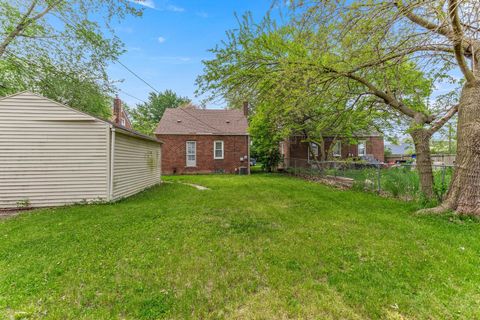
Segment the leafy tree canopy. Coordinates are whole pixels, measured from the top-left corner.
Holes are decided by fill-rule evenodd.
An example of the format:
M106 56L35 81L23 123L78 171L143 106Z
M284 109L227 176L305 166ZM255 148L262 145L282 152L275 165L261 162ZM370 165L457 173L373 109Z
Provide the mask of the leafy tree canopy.
M180 96L171 90L166 90L159 93L151 92L149 96L147 103L138 104L136 108L130 110L130 114L132 118L133 127L137 130L149 135L153 134L155 129L167 108L175 108L187 104L191 102L189 98Z
M67 104L80 110L102 117L108 117L110 113L110 102L108 97L115 89L107 75L106 69L109 63L116 60L123 51L123 44L114 34L111 23L123 18L127 15L140 15L141 11L136 10L128 0L108 0L104 1L84 0L0 0L0 27L3 32L0 36L0 95L6 95L22 90L30 90Z

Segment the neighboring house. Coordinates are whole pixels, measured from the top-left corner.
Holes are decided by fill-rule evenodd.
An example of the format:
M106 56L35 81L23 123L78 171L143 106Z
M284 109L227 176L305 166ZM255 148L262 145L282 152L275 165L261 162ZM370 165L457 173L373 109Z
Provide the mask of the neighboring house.
M103 201L111 201L129 196L161 182L161 144L154 138L146 136L132 130L117 126L112 123L86 114L41 96L28 92L23 92L0 99L0 208L12 208L28 205L32 207L57 206L82 202Z
M413 160L412 156L415 152L414 146L410 143L407 143L403 142L405 143L394 144L390 144L386 145L385 149L388 151L386 156L385 158L385 162L390 163L400 162L404 162Z
M167 108L155 132L157 138L163 142L164 154L162 161L162 170L166 174L201 173L249 173L249 141L247 116L249 107L245 105L243 110L223 110L199 109L191 107L175 108Z
M415 146L411 143L402 143L398 144L387 144L385 149L389 151L385 158L385 162L392 164L394 163L415 162L416 157L415 152ZM442 165L450 166L454 166L456 159L456 154L441 154L443 153L436 154L432 153L431 156L432 164L435 166L444 166Z
M130 120L128 114L124 108L123 109L122 102L117 95L114 99L112 116L111 120L115 125L123 127L128 129L132 129L132 125Z
M314 143L304 142L305 138L299 135L292 136L287 140L280 144L280 152L284 160L283 166L286 168L291 167L303 167L310 166L313 155L322 162L329 159L338 160L343 160L351 158L362 160L366 160L373 163L379 163L384 162L384 138L379 134L373 133L355 137L358 142L353 144L346 139L329 137L324 138L324 148L325 152L330 151L330 154L325 154L325 158L322 158L321 146Z

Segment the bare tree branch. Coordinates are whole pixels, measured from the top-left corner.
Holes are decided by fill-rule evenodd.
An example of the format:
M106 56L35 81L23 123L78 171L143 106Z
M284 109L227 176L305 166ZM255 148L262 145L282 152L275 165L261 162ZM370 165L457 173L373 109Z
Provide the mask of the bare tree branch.
M457 0L450 0L448 5L449 15L452 23L453 33L453 45L455 52L455 56L458 62L460 69L464 75L467 81L471 83L477 80L475 76L468 66L467 62L464 55L463 32L458 12L458 4Z
M4 54L7 47L16 37L20 36L24 32L26 28L36 21L42 18L49 12L64 0L60 0L51 3L47 5L44 10L32 17L30 17L36 7L38 3L38 0L33 0L27 10L22 16L16 27L10 32L0 45L0 58Z
M447 122L458 112L458 105L455 105L449 109L445 115L433 123L432 124L428 130L431 135L432 135L437 131Z

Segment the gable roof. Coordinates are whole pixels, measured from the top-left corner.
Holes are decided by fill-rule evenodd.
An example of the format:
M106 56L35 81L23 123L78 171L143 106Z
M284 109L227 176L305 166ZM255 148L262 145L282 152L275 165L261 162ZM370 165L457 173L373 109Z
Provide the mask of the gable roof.
M70 117L69 120L76 120L83 121L87 120L94 121L99 121L107 124L119 131L125 134L131 135L147 140L153 141L159 143L164 143L155 138L141 133L132 129L129 129L115 124L114 122L100 118L78 110L64 104L43 96L39 94L27 90L19 92L6 96L0 97L0 102L9 100L7 99L25 98L32 99L36 99L39 107L46 107L39 102L45 102L64 108L73 112L73 114L77 116L74 118Z
M189 134L204 135L247 135L248 124L247 119L241 110L219 110L205 109L183 108L167 108L155 131L156 134L170 134L185 135Z
M386 144L385 146L386 150L388 147L392 153L392 155L406 155L410 150L414 150L413 147L414 146L410 143L401 143L399 144Z

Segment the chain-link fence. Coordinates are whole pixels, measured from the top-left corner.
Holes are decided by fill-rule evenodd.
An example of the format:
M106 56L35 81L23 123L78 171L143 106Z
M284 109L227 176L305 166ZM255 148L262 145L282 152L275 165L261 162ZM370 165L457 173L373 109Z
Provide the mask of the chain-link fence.
M317 162L304 159L290 159L288 165L285 166L285 171L291 174L299 176L311 180L318 181L338 187L348 189L352 189L372 192L376 192L383 195L408 200L418 200L422 197L419 186L419 176L414 163L410 164L402 164L388 165L363 162L343 161L333 161ZM438 200L442 200L447 191L453 172L454 167L450 165L433 165L434 185L434 190Z

